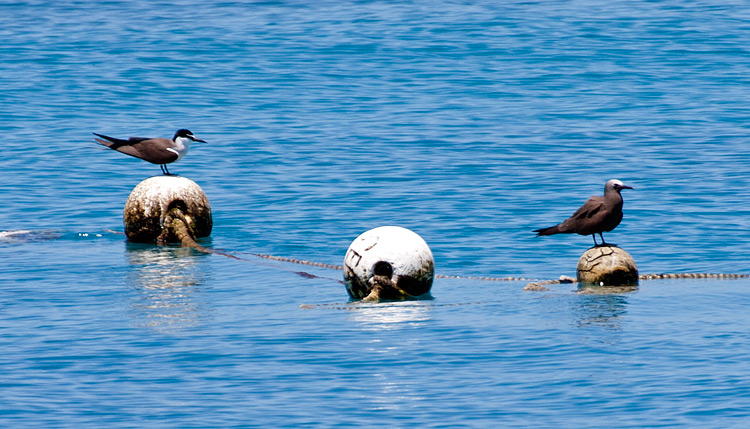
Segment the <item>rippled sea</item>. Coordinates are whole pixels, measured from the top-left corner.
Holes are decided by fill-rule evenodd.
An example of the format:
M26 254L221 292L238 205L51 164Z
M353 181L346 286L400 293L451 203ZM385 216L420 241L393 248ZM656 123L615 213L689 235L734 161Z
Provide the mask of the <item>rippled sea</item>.
M523 291L526 281L481 281L467 276L549 279L575 274L577 260L593 241L574 234L538 238L530 231L562 221L613 177L636 188L623 192L625 220L604 238L633 254L641 273L750 273L750 8L741 1L541 1L319 2L105 1L0 3L0 362L0 427L638 427L651 426L746 427L750 422L750 280L644 280L636 292L580 295L574 285L554 285L546 292ZM131 189L143 179L160 173L158 166L97 147L91 135L171 137L177 128L188 128L205 141L169 170L198 182L211 201L215 229L204 245L240 256L238 260L177 247L130 244L123 238L122 209ZM400 225L421 234L434 253L437 274L464 278L437 278L429 301L350 305L339 271L256 258L255 253L340 265L349 244L362 232L381 225Z

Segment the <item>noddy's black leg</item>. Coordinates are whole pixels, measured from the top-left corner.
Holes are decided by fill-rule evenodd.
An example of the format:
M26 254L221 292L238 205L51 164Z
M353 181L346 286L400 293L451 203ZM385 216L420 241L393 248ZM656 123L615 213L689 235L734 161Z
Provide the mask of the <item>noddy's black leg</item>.
M602 233L600 232L599 234L601 238L602 242L602 245L607 244L604 239Z
M597 247L598 245L597 241L596 240L596 234L594 234L596 233L592 234L592 237L594 241L595 246L593 247Z

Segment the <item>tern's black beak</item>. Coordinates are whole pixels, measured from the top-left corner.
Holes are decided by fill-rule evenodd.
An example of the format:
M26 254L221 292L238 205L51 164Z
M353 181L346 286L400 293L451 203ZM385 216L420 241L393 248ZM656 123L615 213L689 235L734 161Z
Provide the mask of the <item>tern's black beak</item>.
M201 139L199 139L193 136L190 136L191 140L196 141L194 142L198 142L207 143L207 142Z

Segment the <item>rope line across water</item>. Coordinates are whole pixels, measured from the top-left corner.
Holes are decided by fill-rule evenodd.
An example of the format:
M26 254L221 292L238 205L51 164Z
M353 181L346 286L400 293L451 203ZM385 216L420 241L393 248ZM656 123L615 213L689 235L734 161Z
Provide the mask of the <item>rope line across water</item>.
M252 255L259 258L277 261L283 262L287 262L302 265L312 266L337 270L343 270L343 266L332 264L309 261L285 257L253 253Z
M240 260L241 258L226 252L212 250L198 244L193 237L183 213L177 209L172 209L166 217L164 227L180 240L183 246L192 248L205 253L217 254L231 258ZM658 273L654 274L639 274L639 280L673 279L743 279L750 278L750 274L726 273ZM252 253L253 256L263 259L337 270L344 270L341 265L317 262L293 258L262 254ZM533 279L522 277L496 277L474 276L444 275L436 274L434 278L449 279L458 279L484 281L529 281ZM533 282L526 285L525 290L542 290L546 285L568 283L576 283L575 279L562 275L559 279ZM166 238L167 230L161 234Z
M669 279L739 279L750 278L750 274L726 273L661 273L659 274L643 274L639 275L639 280Z
M339 265L311 261L292 258L261 254L254 253L252 255L260 258L303 265L339 270L339 271L343 270L343 266ZM530 281L530 278L518 277L498 277L469 276L447 275L438 275L433 276L436 278L453 279L463 279L487 281Z
M750 274L724 273L658 273L656 274L643 274L639 275L639 280L672 279L735 279L750 278ZM252 255L260 258L303 265L339 270L343 270L343 266L337 265L310 261L292 258L261 254L254 254ZM530 281L534 279L523 277L498 277L476 276L446 275L435 274L434 278L451 279L459 279L485 281ZM536 283L539 284L572 283L576 280L568 277L563 277L562 279L554 280L548 280Z
M639 280L677 279L720 279L724 280L743 279L750 278L750 274L726 273L660 273L656 274L639 274ZM541 291L548 290L545 286L553 284L562 284L577 283L576 279L562 275L559 279L553 280L547 280L539 282L531 282L524 287L524 290L537 290Z

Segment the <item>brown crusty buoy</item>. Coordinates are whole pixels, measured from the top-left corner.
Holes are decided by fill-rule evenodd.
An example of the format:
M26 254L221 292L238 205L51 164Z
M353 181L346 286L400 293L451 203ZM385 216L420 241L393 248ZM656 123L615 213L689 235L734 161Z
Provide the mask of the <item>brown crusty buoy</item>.
M613 286L637 286L639 278L638 270L634 260L631 255L624 250L614 245L600 245L588 249L580 258L577 265L577 280L580 285Z
M124 214L125 233L130 242L155 243L185 242L186 234L193 240L210 235L212 228L212 220L210 204L203 190L193 181L184 177L169 175L149 177L137 185L131 193L125 205Z

